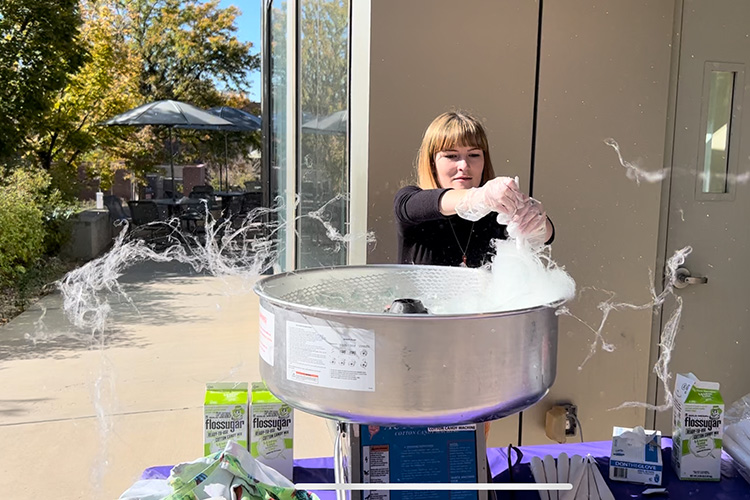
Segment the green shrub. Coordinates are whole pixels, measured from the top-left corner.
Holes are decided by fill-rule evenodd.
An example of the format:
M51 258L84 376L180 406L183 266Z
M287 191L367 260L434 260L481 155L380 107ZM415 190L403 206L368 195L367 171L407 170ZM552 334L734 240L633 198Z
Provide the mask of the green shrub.
M50 177L45 171L31 171L23 169L16 169L7 177L0 180L0 279L10 282L22 275L44 255L54 255L66 241L69 234L67 222L73 212L73 206L63 201L59 191L50 188Z
M64 200L59 191L54 190L41 200L41 208L43 215L45 235L44 240L44 254L50 256L57 255L63 246L71 238L71 219L79 210L79 205Z
M43 245L45 233L43 215L32 194L26 187L26 171L18 170L7 180L7 184L0 186L0 274L6 280L12 280L21 274L41 256L44 250Z
M48 211L43 210L44 216L44 234L43 251L44 255L51 256L57 255L69 240L71 236L71 217L75 214L76 209L66 206L57 206Z

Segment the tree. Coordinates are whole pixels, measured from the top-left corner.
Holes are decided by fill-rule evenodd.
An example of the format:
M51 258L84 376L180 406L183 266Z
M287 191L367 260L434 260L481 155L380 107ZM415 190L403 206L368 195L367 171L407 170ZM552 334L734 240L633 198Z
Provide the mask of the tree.
M96 170L104 170L104 177L111 177L106 172L118 159L107 153L121 141L124 135L123 130L101 127L98 123L113 115L134 107L141 99L137 88L138 65L130 50L123 42L124 38L118 31L116 14L106 2L95 0L81 0L80 5L83 22L80 37L89 54L88 60L70 78L68 83L45 115L45 127L30 141L39 165L46 170L51 170L54 165L57 179L77 177L77 166L84 160Z
M118 0L120 30L139 65L137 84L142 103L165 99L181 100L204 108L225 105L247 108L251 105L246 96L250 86L248 73L260 69L259 54L252 54L252 43L239 41L235 35L238 9L234 7L220 9L218 0L210 0L204 3L198 0ZM129 168L143 172L163 158L164 147L129 147L137 141L122 144L119 151ZM205 159L206 142L213 144L219 141L215 135L181 130L180 135L180 155L183 161ZM164 144L165 138L162 130L152 130L150 138L138 133L138 143ZM239 145L246 146L248 140L258 142L254 138L245 136ZM237 142L233 140L232 145L239 147ZM208 150L219 150L210 146Z
M201 4L198 0L78 0L79 4L80 34L77 40L89 56L67 76L65 83L45 109L35 111L40 125L25 133L24 148L37 165L52 172L58 186L76 179L80 168L85 166L90 176L98 178L105 189L109 186L117 169L127 168L139 176L152 169L154 164L166 162L163 130L100 127L99 123L114 115L141 104L161 99L184 100L200 107L248 102L244 94L249 88L248 72L259 69L259 57L251 53L252 44L239 42L234 35L236 16L240 13L236 8L220 9L216 0ZM200 156L199 150L205 141L214 139L204 134L185 132L181 148L182 158L188 161Z
M0 161L13 162L23 153L26 139L36 131L44 127L43 117L50 108L57 94L68 82L71 74L75 73L85 62L86 52L79 38L81 19L77 0L3 0L0 4L0 92Z
M220 92L225 90L243 93L249 90L248 72L258 70L260 66L259 55L251 53L252 43L239 41L234 35L236 31L235 21L240 11L235 7L220 9L218 0L209 0L204 3L198 0L124 0L125 16L125 31L141 65L139 84L141 95L151 100L172 99L187 101L199 106L209 107L224 104Z

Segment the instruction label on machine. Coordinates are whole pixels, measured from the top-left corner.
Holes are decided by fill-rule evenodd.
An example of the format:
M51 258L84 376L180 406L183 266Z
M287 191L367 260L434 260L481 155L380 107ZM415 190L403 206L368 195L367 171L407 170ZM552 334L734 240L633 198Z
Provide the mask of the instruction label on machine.
M360 329L340 328L287 321L286 326L287 366L287 379L295 382L329 388L358 391L375 391L375 336L373 331Z
M386 443L385 445L379 445L363 446L362 453L363 477L363 482L368 483L390 483L390 460L389 447ZM370 500L390 500L390 491L386 490L382 491L364 490L364 497Z
M403 427L360 425L361 447L361 482L373 484L374 489L377 484L390 483L477 483L479 474L475 424L444 427ZM478 500L478 491L467 490L439 491L393 491L372 489L364 491L362 498L370 500Z
M274 351L275 329L275 319L273 313L261 305L259 308L259 353L261 358L267 363L272 366L274 365Z

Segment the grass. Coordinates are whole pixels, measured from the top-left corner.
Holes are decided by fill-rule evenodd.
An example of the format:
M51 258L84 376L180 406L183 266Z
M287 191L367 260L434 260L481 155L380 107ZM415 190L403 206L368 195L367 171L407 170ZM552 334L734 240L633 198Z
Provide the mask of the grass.
M0 325L5 324L35 303L40 298L56 290L55 282L60 279L68 272L78 266L78 262L57 257L45 257L39 261L16 280L12 281L0 279Z

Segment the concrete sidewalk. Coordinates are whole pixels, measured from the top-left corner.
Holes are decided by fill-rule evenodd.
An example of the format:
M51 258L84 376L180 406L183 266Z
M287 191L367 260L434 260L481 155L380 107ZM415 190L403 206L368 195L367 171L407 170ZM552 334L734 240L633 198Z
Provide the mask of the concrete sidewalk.
M189 267L177 264L143 263L130 268L119 280L131 303L112 293L108 298L112 307L111 322L104 339L93 339L90 333L76 332L62 311L62 296L58 293L48 296L0 329L0 488L2 498L18 500L54 497L62 499L117 499L147 467L190 461L202 456L203 432L202 412L205 383L215 381L258 381L258 301L250 283L195 274ZM331 439L324 420L301 412L295 412L295 458L332 455Z

